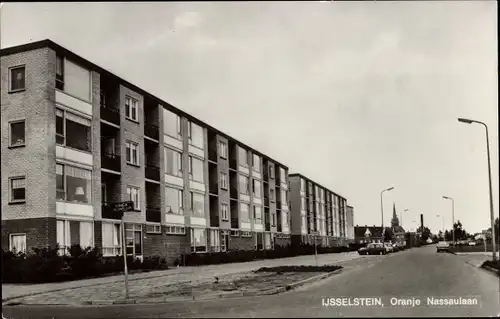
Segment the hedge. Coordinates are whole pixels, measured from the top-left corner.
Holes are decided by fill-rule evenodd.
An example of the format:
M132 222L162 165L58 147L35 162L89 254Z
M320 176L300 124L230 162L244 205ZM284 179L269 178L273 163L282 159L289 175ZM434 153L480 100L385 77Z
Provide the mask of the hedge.
M26 254L22 253L15 253L2 250L2 270L4 283L38 283L57 282L104 276L123 272L124 264L123 256L109 257L103 257L97 248L92 248L82 249L78 244L69 248L69 255L60 256L57 248L34 249L30 252ZM145 257L142 262L129 256L127 260L128 269L132 271L145 271L163 269L167 269L166 260L158 257Z

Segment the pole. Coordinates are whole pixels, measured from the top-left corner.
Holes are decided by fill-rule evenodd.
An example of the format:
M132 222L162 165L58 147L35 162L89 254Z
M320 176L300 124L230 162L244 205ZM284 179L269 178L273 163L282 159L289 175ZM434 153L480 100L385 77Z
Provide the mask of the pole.
M493 259L494 263L497 259L495 238L496 239L495 235L495 231L494 208L493 200L492 181L491 173L490 152L489 145L488 128L486 124L484 123L480 123L483 124L486 130L487 155L488 166L489 188L490 210L491 225L492 231L492 243Z
M383 194L385 190L384 189L381 193L381 224L382 230L384 226L383 207Z
M317 237L315 234L314 238L314 242L315 256L315 262L317 268L318 266L317 251Z
M454 216L454 200L455 199L451 198L452 202L452 222L453 230L452 228L453 232L453 243L455 246L455 233Z
M122 252L124 259L124 270L125 290L125 299L129 299L129 295L128 276L127 258L126 247L126 241L125 243L126 238L125 233L125 228L124 217L123 215L121 220L122 236Z

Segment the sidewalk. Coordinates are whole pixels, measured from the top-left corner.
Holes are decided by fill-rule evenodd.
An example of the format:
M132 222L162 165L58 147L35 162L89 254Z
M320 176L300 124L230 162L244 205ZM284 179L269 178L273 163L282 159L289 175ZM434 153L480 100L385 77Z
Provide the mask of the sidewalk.
M248 272L263 267L269 267L283 265L315 265L315 259L314 255L287 258L264 260L240 263L172 268L166 270L134 274L129 275L129 288L131 296L143 293L145 289L149 289L161 286L181 284L185 282L190 282L200 283L214 280L214 276L220 276ZM114 276L59 283L52 283L31 285L27 284L2 284L2 301L24 297L30 302L56 302L64 296L70 304L72 299L98 299L102 300L123 298L124 292L123 274ZM335 264L355 259L361 257L355 252L328 254L318 255L318 265ZM41 296L45 294L45 298L35 298ZM54 295L50 292L59 292Z
M484 262L488 260L492 260L492 254L491 252L487 253L481 253L475 252L473 253L456 253L457 256L463 259L465 263L469 264L475 267L480 267Z

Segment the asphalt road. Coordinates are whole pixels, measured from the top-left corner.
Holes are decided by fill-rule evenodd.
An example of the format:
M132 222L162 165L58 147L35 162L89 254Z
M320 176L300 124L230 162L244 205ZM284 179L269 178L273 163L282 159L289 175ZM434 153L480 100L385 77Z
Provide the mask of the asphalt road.
M57 319L82 318L157 318L180 317L350 317L423 317L446 316L460 317L471 316L500 316L499 278L488 272L465 263L460 257L445 253L436 253L434 245L405 251L383 256L372 256L344 264L345 269L341 273L319 283L279 295L209 301L185 302L161 304L96 306L73 307L69 306L20 306L4 307L2 311L7 318L53 318ZM338 297L351 298L349 302L354 303L354 298L369 297L379 298L384 306L323 306L327 299ZM451 297L476 298L479 304L475 306L445 306L429 305L427 298ZM414 298L420 300L421 304L413 306L391 305L391 298L401 299Z

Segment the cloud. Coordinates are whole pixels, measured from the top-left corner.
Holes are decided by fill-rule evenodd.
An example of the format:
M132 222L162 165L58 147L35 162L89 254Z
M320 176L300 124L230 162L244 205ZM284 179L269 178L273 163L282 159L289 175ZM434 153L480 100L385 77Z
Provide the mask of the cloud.
M199 13L191 11L192 12L184 12L175 17L174 22L174 28L177 30L191 28L198 27L201 21L201 17Z

